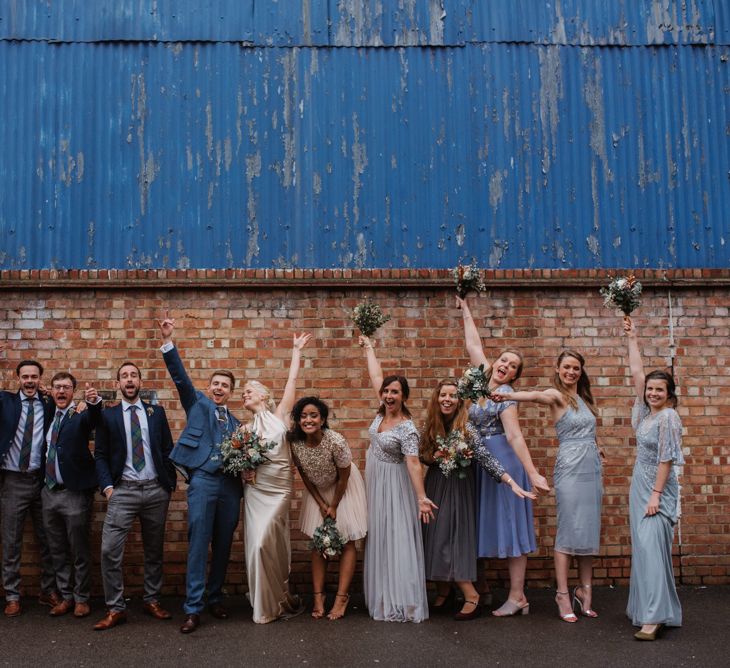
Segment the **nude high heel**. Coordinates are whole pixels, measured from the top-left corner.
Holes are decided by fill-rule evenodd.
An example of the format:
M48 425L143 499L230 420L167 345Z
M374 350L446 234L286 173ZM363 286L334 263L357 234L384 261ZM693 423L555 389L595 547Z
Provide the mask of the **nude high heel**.
M558 601L558 596L570 596L569 591L562 592L556 590L555 602L558 606L559 610L559 616L562 621L569 623L573 623L577 622L577 617L571 609L571 613L563 614L561 613Z
M581 614L586 617L593 618L598 617L598 614L593 610L587 607L585 607L581 598L577 596L577 591L581 588L586 589L590 589L591 585L580 584L574 588L573 597L573 603L572 607L575 608L577 602L580 608Z

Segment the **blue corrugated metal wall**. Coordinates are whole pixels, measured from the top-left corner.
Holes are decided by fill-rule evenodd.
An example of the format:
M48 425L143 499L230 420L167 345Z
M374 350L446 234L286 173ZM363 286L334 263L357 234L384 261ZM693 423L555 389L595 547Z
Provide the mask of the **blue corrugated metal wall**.
M724 209L730 201L730 14L726 2L651 0L529 2L525 0L271 1L15 1L0 1L0 240L0 268L169 267L449 267L465 256L491 267L724 267L730 265L730 226Z

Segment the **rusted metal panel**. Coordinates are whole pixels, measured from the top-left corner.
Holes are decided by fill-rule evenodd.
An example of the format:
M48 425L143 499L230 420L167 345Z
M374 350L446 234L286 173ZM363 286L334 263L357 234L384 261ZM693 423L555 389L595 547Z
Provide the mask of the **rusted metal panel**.
M60 42L0 39L0 268L217 267L447 267L472 256L488 267L729 267L730 231L725 209L730 197L730 48L722 45L592 46L495 41L446 47L355 48L254 46L238 41L130 41ZM438 3L402 3L398 7L414 7L421 22ZM701 7L707 17L713 4L688 2L682 7ZM251 34L274 33L263 20ZM517 18L495 16L492 20L506 27ZM477 25L473 7L461 17ZM339 16L356 5L340 1ZM67 3L41 2L53 11ZM139 9L145 3L115 3ZM208 12L212 3L196 3Z

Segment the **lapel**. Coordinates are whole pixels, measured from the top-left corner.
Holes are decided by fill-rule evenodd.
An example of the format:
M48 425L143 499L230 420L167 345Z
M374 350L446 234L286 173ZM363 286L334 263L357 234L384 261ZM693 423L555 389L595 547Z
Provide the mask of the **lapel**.
M59 426L59 436L60 438L60 433L63 429L66 424L70 421L73 416L77 414L76 410L74 405L73 407L68 409L64 415ZM55 410L58 410L54 408L54 415L53 420L55 420Z
M127 446L126 434L123 415L123 406L121 402L117 406L111 409L112 413L112 417L118 433L117 435L117 439L121 446L125 453Z
M22 413L22 398L24 395L19 391L16 395L14 406L14 424L17 430L18 425L19 425Z
M158 432L160 423L158 418L159 412L156 407L145 402L142 402L148 423L148 427L150 446L151 451L153 452L158 442Z

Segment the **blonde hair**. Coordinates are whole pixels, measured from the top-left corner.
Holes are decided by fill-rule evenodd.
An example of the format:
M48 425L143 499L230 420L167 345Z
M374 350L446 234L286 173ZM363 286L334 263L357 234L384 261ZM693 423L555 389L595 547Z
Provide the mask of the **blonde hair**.
M269 411L274 412L276 408L276 404L274 400L271 392L268 387L267 387L260 382L255 380L248 380L245 385L251 387L257 392L263 395L266 406Z

